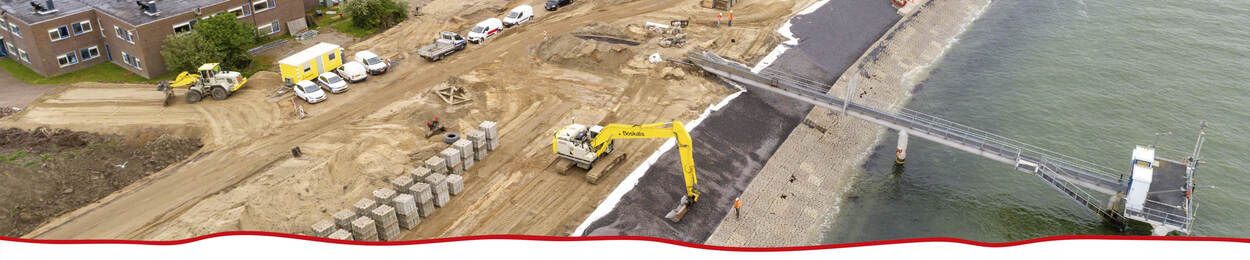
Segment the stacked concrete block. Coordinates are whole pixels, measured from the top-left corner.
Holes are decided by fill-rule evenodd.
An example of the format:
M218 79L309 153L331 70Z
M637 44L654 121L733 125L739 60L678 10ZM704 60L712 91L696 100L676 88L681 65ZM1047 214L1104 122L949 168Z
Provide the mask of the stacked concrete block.
M351 236L358 241L378 241L378 237L377 226L374 220L366 216L362 216L352 221Z
M399 226L404 229L411 230L420 222L420 216L415 197L409 194L399 194L393 201L396 215L397 215Z
M332 220L324 219L317 222L311 226L312 230L312 235L318 237L327 237L334 232L335 228L335 224Z
M472 157L467 157L469 158L464 158L462 164L462 171L460 172L454 172L450 174L463 174L463 171L466 171L470 169L476 162L476 160Z
M433 174L427 178L427 183L430 184L434 197L433 201L436 207L442 207L446 205L450 198L449 187L447 183L446 176L441 174Z
M353 240L353 237L351 232L345 229L337 229L329 235L326 237L331 239L346 240Z
M462 166L462 170L466 170L470 169L473 165L475 161L474 157L473 142L464 138L453 143L453 147L461 152ZM459 174L461 173L454 172L451 174Z
M386 205L381 205L372 210L370 216L374 219L377 230L377 238L382 241L394 241L398 238L399 230L398 220L393 207Z
M464 187L464 178L460 175L449 175L446 180L448 184L448 190L451 195L457 195L463 191Z
M440 152L440 156L446 161L447 171L439 173L446 173L457 174L463 171L462 158L460 151L453 147L449 147Z
M340 229L351 229L351 221L355 219L358 215L353 211L348 209L344 209L339 211L332 215L336 227Z
M388 205L393 207L392 200L397 195L396 191L389 188L380 188L373 191L373 198L378 205Z
M492 121L483 121L479 126L479 130L485 132L487 141L487 146L488 150L493 151L497 149L499 145L499 134L498 130L497 123Z
M411 171L408 175L413 179L414 184L423 182L425 177L433 173L429 168L425 167L418 167Z
M409 190L409 194L413 195L421 217L428 217L435 209L433 201L434 197L433 192L430 185L427 183L421 182L423 183L417 183L411 186Z
M446 173L448 168L447 164L445 159L439 156L433 156L425 161L425 168L426 168L434 173Z
M480 130L474 130L467 133L468 140L471 140L473 144L474 157L477 161L481 161L486 157L488 149L487 148L488 140L487 140L485 132Z
M397 177L391 181L392 187L394 191L401 193L405 193L414 182L414 179L407 175L402 175Z
M358 216L368 216L370 211L371 211L378 205L374 199L364 198L353 204L353 209Z

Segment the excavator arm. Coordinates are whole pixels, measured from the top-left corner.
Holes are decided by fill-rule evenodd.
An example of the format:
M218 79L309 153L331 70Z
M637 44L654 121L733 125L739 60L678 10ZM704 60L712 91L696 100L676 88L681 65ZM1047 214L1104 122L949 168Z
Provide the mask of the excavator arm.
M642 125L611 124L606 126L591 140L590 145L595 149L596 157L604 154L612 142L617 139L633 139L668 138L672 137L676 139L681 162L686 191L686 195L682 198L678 207L668 213L665 217L674 222L680 221L690 206L698 200L700 193L695 187L697 183L697 176L693 158L692 141L683 124L677 121Z

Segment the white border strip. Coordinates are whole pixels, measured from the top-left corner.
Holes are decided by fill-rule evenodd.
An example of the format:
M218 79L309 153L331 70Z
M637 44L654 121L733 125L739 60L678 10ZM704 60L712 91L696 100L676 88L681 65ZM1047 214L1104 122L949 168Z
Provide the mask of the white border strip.
M586 236L585 232L589 225L611 212L625 194L636 186L639 180L658 159L661 155L675 146L675 140L670 138L646 159L619 184L574 231L570 236ZM752 72L757 73L769 66L785 52L798 44L798 40L789 29L792 25L790 21L796 16L812 13L830 1L822 0L815 3L788 19L785 24L778 28L777 32L789 39L776 46L770 53L752 68ZM713 112L721 109L743 93L746 90L739 87L740 90L724 98L720 103L710 106L697 118L685 124L688 130L694 129Z

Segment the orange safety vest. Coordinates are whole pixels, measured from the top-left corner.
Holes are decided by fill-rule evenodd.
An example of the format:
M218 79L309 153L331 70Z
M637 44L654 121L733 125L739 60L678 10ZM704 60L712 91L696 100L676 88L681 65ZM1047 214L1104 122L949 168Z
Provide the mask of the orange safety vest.
M734 202L734 205L735 209L740 209L741 207L741 205L740 198L736 198Z

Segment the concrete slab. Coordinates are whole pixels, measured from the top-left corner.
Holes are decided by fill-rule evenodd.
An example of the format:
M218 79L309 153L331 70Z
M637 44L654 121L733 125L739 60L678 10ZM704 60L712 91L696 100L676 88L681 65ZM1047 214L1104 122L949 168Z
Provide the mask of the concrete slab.
M344 209L339 211L332 215L336 227L340 229L350 229L351 225L351 221L355 219L357 215L355 211L348 209Z
M425 168L435 173L444 173L447 171L447 167L446 160L439 156L433 156L425 161L424 164Z

